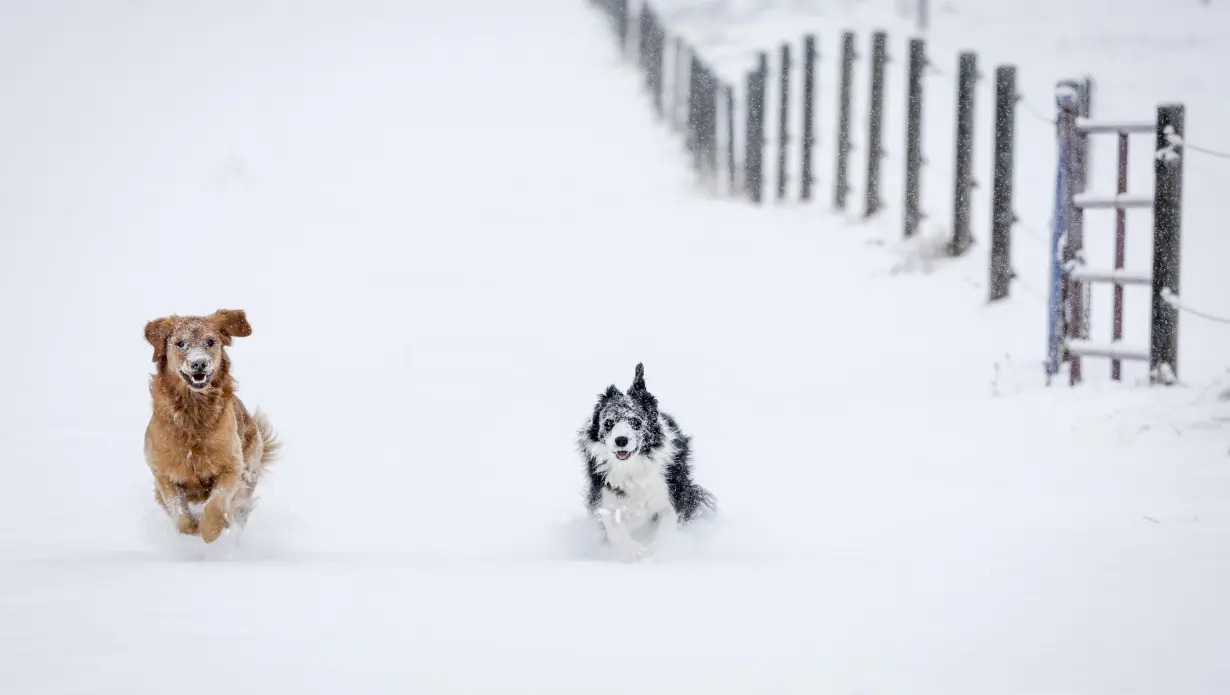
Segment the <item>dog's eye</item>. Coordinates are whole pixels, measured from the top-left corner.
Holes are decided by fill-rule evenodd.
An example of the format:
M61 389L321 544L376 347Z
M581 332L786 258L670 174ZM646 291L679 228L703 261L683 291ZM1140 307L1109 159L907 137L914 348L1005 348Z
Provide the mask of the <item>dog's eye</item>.
M614 421L610 419L606 419L604 423L604 428L609 430L610 429L614 426Z
M215 343L214 339L210 338L205 341L205 346L208 348L212 348L215 344Z
M176 343L176 347L180 349L184 349L186 346L186 342L182 340L181 340Z
M639 430L642 425L641 419L633 419L630 421L631 427L635 430Z

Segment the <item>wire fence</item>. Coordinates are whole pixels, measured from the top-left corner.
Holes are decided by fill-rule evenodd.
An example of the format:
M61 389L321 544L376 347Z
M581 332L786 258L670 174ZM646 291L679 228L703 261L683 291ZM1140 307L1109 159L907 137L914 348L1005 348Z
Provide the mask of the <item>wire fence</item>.
M885 140L885 87L890 71L905 66L907 99L903 164L906 182L900 207L904 239L916 236L924 219L934 231L948 234L946 250L950 257L965 256L975 242L971 212L975 182L972 156L980 133L975 120L976 86L983 74L974 51L959 52L954 70L940 68L928 55L926 37L910 38L907 60L889 60L887 33L871 31L865 52L858 49L859 34L846 30L832 58L839 63L833 93L819 99L815 76L820 55L814 34L751 53L751 69L740 75L718 74L711 47L673 31L652 0L589 0L608 15L621 56L640 70L652 109L669 131L681 137L693 171L712 193L757 206L792 201L815 204L818 200L817 103L835 111L828 140L834 152L830 200L836 213L852 212L865 220L895 210L881 190ZM1184 151L1217 161L1230 160L1230 152L1183 141L1183 105L1160 105L1151 120L1119 123L1090 119L1093 78L1066 80L1056 85L1055 101L1046 104L1017 90L1016 65L994 65L993 143L988 302L1008 300L1013 288L1048 306L1048 375L1062 362L1079 371L1079 351L1112 359L1114 379L1118 379L1120 358L1148 359L1152 372L1167 374L1153 383L1174 383L1177 312L1221 322L1222 318L1178 303L1178 225ZM1032 128L1046 127L1055 139L1058 170L1053 181L1056 205L1045 230L1020 220L1013 207L1017 114ZM1086 267L1081 226L1083 209L1114 209L1117 219L1115 268L1099 270ZM1132 208L1154 209L1154 274L1123 268L1123 211ZM1152 286L1151 347L1129 349L1119 345L1123 286L1129 284ZM1154 194L1126 193L1126 138L1129 133L1153 134L1167 145L1156 151ZM1114 134L1120 138L1120 182L1114 194L1087 188L1088 141L1095 133ZM1092 344L1086 337L1088 283L1113 285L1115 334L1111 344ZM935 87L952 89L958 104L948 123L922 119L926 93ZM1044 262L1051 275L1049 292L1030 285L1016 270L1012 261L1014 241L1019 251ZM953 192L950 216L946 221L924 209L919 191L938 180ZM933 163L923 151L926 126L955 131L951 157ZM855 199L851 180L862 174L862 195ZM867 107L856 110L852 103L856 91ZM870 77L863 90L854 84Z
M1168 288L1161 291L1161 296L1166 302L1178 310L1209 321L1230 325L1230 318L1220 316L1207 312L1202 311L1188 305L1181 301L1179 297L1173 293Z

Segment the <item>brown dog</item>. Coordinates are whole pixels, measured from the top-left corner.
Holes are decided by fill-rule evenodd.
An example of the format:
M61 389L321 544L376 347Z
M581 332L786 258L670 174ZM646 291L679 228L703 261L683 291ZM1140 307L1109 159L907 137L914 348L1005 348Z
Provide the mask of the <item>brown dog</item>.
M264 468L273 460L279 445L268 423L259 411L251 416L234 393L235 384L230 373L230 359L223 348L231 344L231 338L251 335L251 329L243 310L219 310L209 316L172 316L149 321L143 333L154 349L153 360L158 366L149 383L154 408L145 435L145 458L155 478L155 497L183 534L198 535L207 543L213 542L233 523L242 528L250 511L253 492ZM189 505L204 505L198 520Z

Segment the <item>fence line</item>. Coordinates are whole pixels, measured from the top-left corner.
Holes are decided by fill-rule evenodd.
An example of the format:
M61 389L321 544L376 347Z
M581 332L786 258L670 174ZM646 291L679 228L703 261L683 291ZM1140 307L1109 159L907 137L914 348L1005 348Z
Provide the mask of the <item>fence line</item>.
M1184 144L1182 104L1163 104L1149 121L1113 122L1092 118L1094 81L1089 77L1057 84L1056 117L1049 117L1017 91L1017 68L997 64L993 130L989 272L989 302L1008 300L1014 283L1026 289L1010 264L1013 232L1023 228L1012 206L1017 109L1054 130L1058 149L1053 223L1048 252L1051 280L1048 292L1047 383L1066 365L1070 385L1082 381L1083 357L1110 358L1112 379L1120 381L1122 360L1148 360L1151 383L1170 384L1177 378L1178 312L1197 313L1177 303L1183 156L1185 150L1230 160L1230 153ZM760 51L740 84L724 82L699 50L666 28L650 0L638 2L634 22L630 0L589 0L607 14L623 58L635 44L635 59L656 116L681 136L693 171L710 189L760 206L766 202L766 122L776 123L773 200L780 203L789 198L789 147L800 147L798 200L812 201L819 177L814 172L816 67L820 54L814 33L801 36L801 62L789 42L776 47L778 73L770 80L768 51ZM977 242L971 213L975 157L984 155L976 140L978 59L974 52L960 52L955 73L940 69L928 59L923 38L910 40L906 85L905 186L902 204L903 237L913 237L928 216L920 201L927 166L923 117L927 75L952 80L956 98L955 123L926 125L955 128L949 256L962 256ZM889 61L887 32L875 31L870 36L864 219L887 209L880 191L883 158L883 103ZM849 203L854 65L860 59L855 32L842 32L834 140L833 209L843 211ZM1093 270L1084 263L1084 211L1114 209L1116 234L1114 268ZM1117 134L1119 147L1118 183L1113 195L1087 192L1090 135ZM1152 208L1154 264L1150 273L1125 270L1126 210ZM1152 287L1149 347L1123 346L1123 287L1132 283ZM1127 193L1127 141L1130 133L1155 133L1154 191L1150 196ZM1090 284L1111 283L1114 297L1111 342L1103 344L1089 340ZM802 131L795 140L789 115L794 107L802 110ZM792 71L803 70L802 94L791 94ZM769 86L776 83L778 113L767 113ZM736 147L736 132L742 133L742 149Z

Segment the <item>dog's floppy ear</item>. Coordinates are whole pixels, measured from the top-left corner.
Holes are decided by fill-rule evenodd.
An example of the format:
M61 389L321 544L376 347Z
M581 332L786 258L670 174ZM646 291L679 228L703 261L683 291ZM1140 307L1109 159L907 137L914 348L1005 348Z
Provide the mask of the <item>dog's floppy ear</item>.
M164 317L152 320L146 323L144 329L144 337L154 348L152 361L159 364L165 357L166 345L170 335L173 323L171 318Z
M620 393L616 386L612 384L608 388L599 398L594 409L591 425L588 432L589 438L593 441L598 441L600 432L600 418L603 407L612 399L618 397Z
M211 320L221 333L227 338L224 343L230 345L229 337L245 337L251 335L252 329L246 318L245 312L241 309L237 310L219 309L212 315Z

